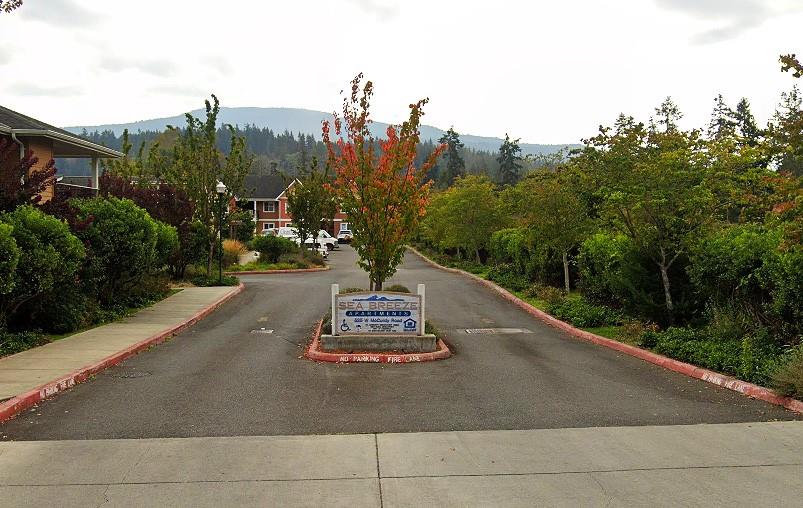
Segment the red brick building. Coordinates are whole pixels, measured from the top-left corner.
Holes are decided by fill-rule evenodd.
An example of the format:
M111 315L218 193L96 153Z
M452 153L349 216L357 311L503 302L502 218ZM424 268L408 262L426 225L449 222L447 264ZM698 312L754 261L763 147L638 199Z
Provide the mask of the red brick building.
M241 207L253 210L257 235L268 229L284 227L292 223L292 218L287 208L287 193L292 191L293 185L299 185L298 180L294 180L288 184L281 175L275 174L271 175L249 175L244 182L245 192L243 196L238 199ZM328 229L331 234L336 235L341 229L349 229L345 214L338 212L333 219Z

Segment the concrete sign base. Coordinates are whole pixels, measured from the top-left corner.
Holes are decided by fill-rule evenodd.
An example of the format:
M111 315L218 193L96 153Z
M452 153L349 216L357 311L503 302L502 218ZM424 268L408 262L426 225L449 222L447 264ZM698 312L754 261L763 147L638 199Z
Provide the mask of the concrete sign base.
M378 352L401 351L415 353L435 352L438 348L436 336L431 334L419 335L321 335L320 342L321 350L327 352L340 351L349 352Z

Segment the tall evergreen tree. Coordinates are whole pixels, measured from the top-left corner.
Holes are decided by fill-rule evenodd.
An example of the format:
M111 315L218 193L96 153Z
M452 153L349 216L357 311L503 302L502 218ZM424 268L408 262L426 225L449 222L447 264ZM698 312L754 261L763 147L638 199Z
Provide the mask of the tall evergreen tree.
M444 172L440 179L440 183L445 187L450 187L456 178L461 177L465 175L465 162L458 151L465 146L460 140L459 135L452 126L450 129L439 139L439 143L447 145L446 152L447 164Z
M710 139L717 139L730 138L735 134L737 125L735 118L735 113L725 102L722 95L720 94L714 99L714 108L712 112L711 119L708 128L708 135Z
M676 131L678 126L677 123L683 116L683 115L679 108L670 97L667 97L658 108L654 109L658 118L658 124L664 126L664 131L668 133Z
M519 162L522 160L521 153L521 149L519 145L519 139L511 140L506 132L505 140L500 147L497 159L499 166L499 183L503 185L515 185L521 178L521 172L523 165Z
M734 113L734 118L737 124L737 132L742 139L743 143L749 146L758 146L762 132L757 125L756 121L751 111L750 104L746 98L741 98Z

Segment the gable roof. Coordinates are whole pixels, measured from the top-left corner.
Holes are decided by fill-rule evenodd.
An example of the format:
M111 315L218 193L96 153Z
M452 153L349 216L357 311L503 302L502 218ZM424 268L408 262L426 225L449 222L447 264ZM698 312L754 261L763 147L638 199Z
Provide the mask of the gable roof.
M276 174L270 175L248 175L244 181L244 190L242 199L277 199L285 190L289 186L282 175Z
M54 157L107 157L118 158L124 155L120 152L92 142L65 130L46 123L4 107L0 105L0 133L9 134L13 133L24 137L44 137L54 140Z

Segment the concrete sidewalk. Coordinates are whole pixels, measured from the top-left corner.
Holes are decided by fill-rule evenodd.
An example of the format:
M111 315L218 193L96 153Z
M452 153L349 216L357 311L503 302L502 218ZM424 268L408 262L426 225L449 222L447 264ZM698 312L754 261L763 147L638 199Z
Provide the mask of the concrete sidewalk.
M172 330L241 289L237 287L216 287L194 288L185 289L123 320L94 328L39 347L0 359L0 401L10 399L61 379L82 368L97 364L112 355L130 348L163 332Z
M4 506L153 506L314 506L389 507L450 506L803 506L803 421L706 425L531 430L311 436L235 437L123 440L0 442L0 503Z

